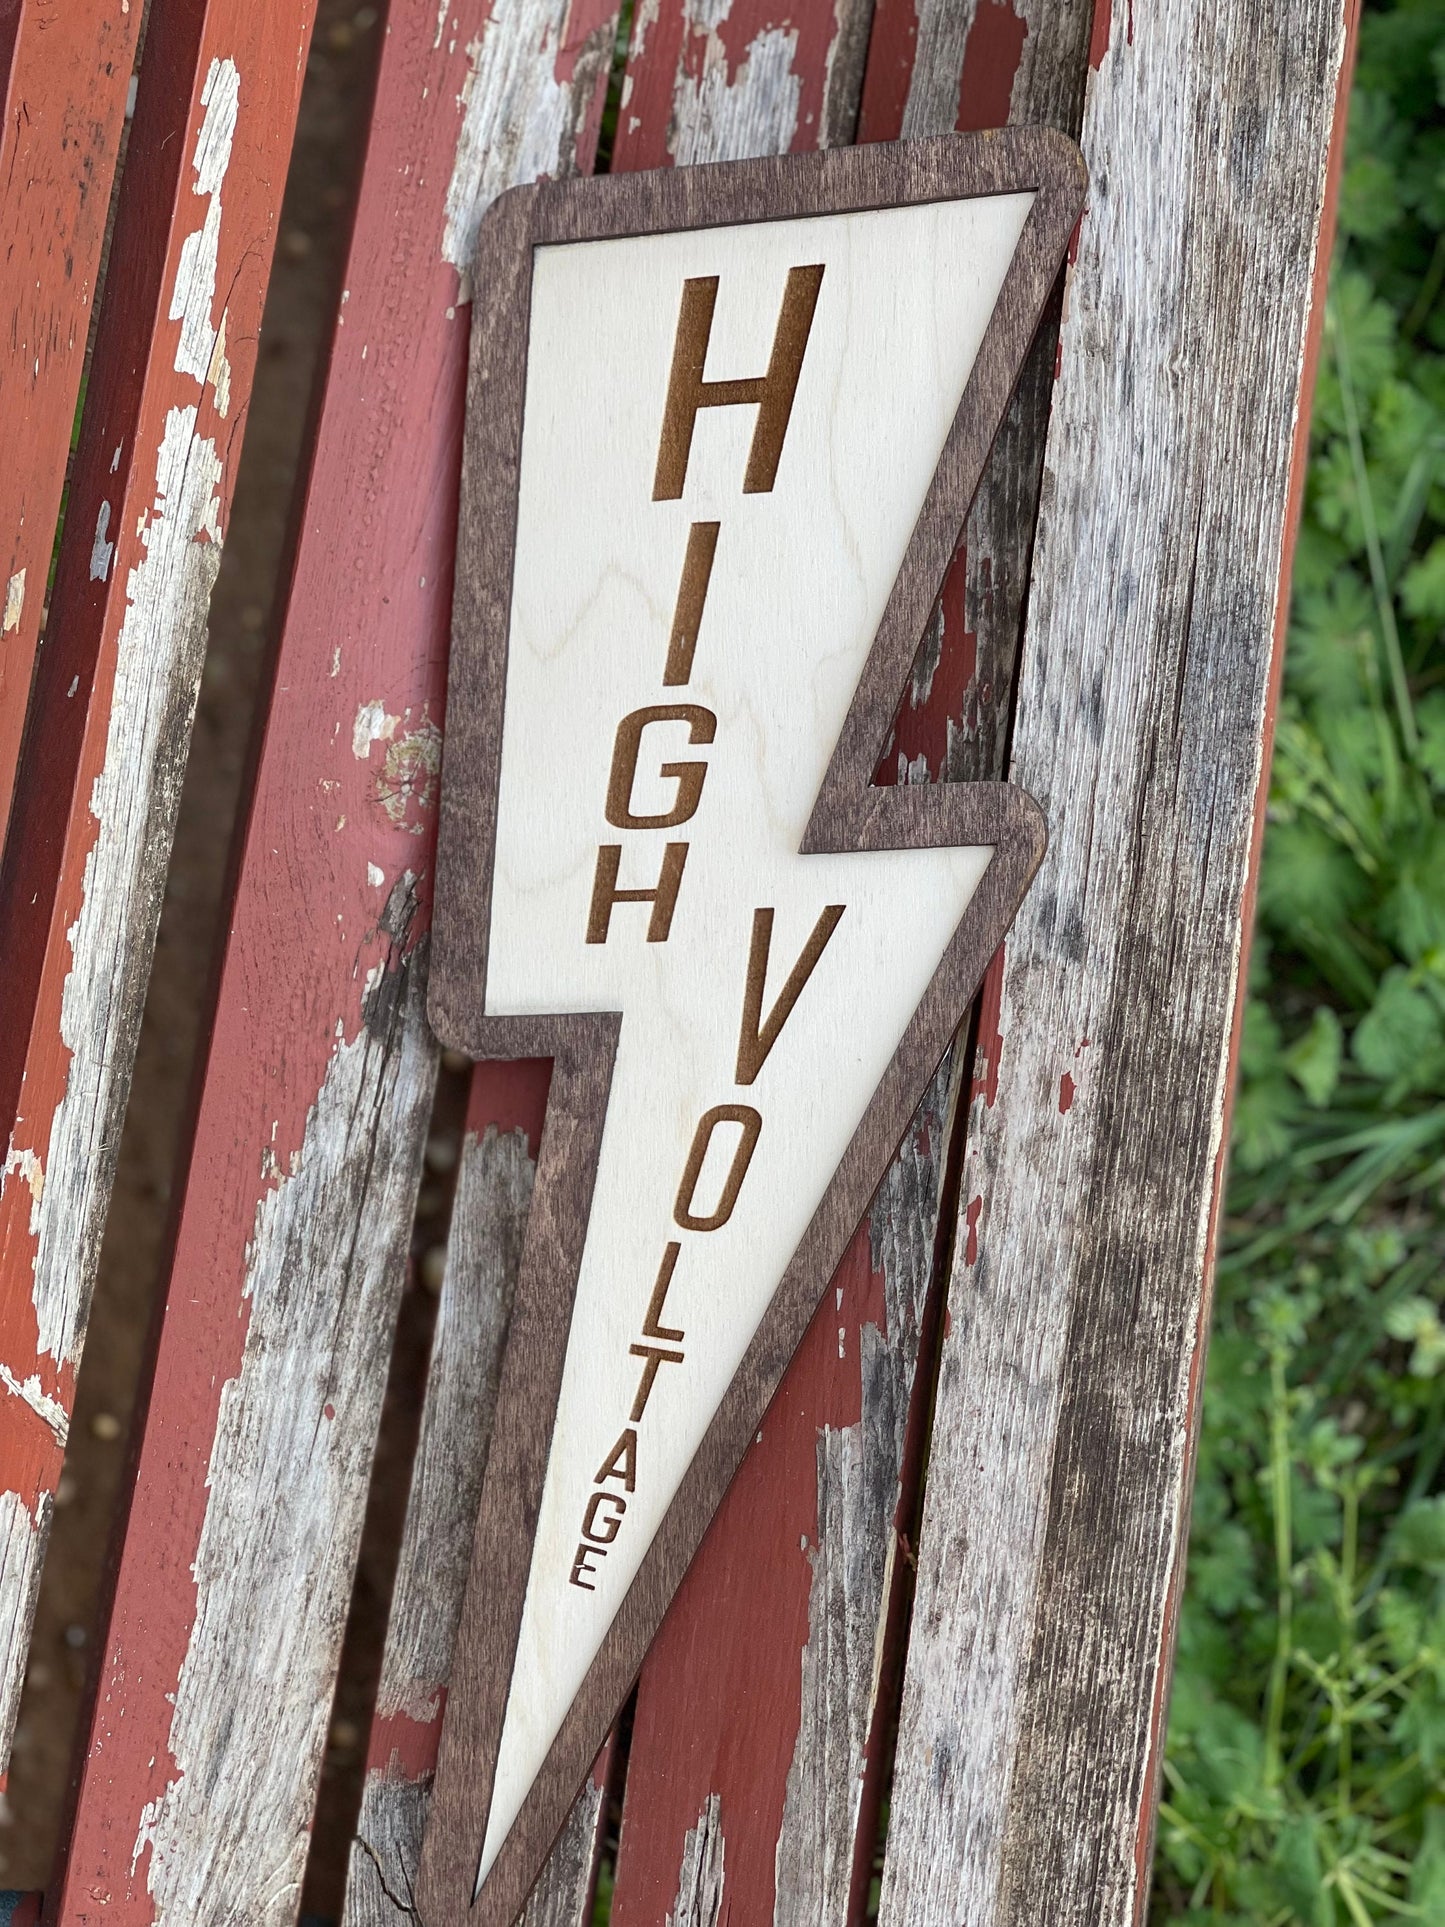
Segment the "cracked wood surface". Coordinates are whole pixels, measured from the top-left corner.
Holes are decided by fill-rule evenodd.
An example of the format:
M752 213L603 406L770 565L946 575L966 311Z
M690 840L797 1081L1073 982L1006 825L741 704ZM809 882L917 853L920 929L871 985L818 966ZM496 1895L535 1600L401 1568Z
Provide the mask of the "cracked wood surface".
M896 1679L902 1564L899 1535L911 1529L927 1383L916 1383L920 1347L928 1348L937 1224L962 1062L945 1064L776 1399L759 1439L728 1495L643 1671L633 1735L613 1919L616 1927L650 1927L681 1892L699 1811L719 1811L729 1850L713 1886L746 1919L843 1927L866 1897L880 1794L878 1749ZM880 772L880 781L975 780L999 776L1056 347L1056 323L1044 326L976 499L965 540L927 633ZM920 10L907 134L921 136L1006 120L1049 120L1075 134L1086 69L1087 18L1078 0L1044 0L1031 13L1029 56L978 31L973 9L941 1ZM876 98L875 68L891 62L903 25L891 0L875 16L859 137L896 137Z
M1082 140L1094 183L1071 279L1048 445L1011 773L1045 803L1051 851L1009 939L964 1153L962 1209L930 1462L880 1916L884 1927L1050 1923L1121 1927L1142 1917L1146 1894L1227 1113L1227 1098L1306 433L1312 334L1322 318L1331 166L1338 162L1354 0L1296 0L1267 14L1233 1L1206 13L1182 4L1104 11L1095 39Z
M152 55L139 91L111 250L116 272L94 356L49 613L49 644L40 657L0 878L0 922L7 962L0 993L0 1084L7 1140L0 1195L0 1752L8 1751L55 1483L59 1473L151 958L204 648L207 609L225 532L313 11L312 0L155 0L150 17ZM43 385L37 431L77 381L84 319L56 317L56 362ZM105 212L87 206L79 222L77 268L83 279ZM104 178L98 126L80 126L75 164ZM38 616L52 531L47 527L28 609ZM67 19L55 52L62 81L74 56ZM64 219L71 180L49 177L59 200L44 216ZM121 61L134 26L116 34L106 59ZM27 13L16 49L33 69Z
M484 203L512 179L568 166L595 141L614 18L602 0L470 0L439 12L434 0L398 0L391 10L364 173L230 920L139 1460L56 1917L67 1923L284 1923L295 1913L429 1115L435 1050L421 1015L468 326L464 270ZM288 16L276 1L255 12L273 33Z

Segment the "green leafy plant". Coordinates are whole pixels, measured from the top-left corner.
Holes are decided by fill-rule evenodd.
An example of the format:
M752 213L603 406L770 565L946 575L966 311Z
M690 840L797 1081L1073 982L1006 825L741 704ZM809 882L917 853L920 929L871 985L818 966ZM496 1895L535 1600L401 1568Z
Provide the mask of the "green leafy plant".
M1313 431L1252 972L1159 1834L1154 1910L1156 1921L1359 1927L1401 1919L1445 1925L1445 1339L1440 1278L1445 1259L1445 216L1445 0L1401 0L1365 14Z

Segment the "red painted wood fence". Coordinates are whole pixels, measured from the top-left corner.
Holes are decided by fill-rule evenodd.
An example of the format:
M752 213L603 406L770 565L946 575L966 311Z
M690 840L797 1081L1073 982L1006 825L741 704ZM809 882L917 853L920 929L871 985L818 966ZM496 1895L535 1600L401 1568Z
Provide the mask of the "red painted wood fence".
M1007 949L899 1152L649 1657L626 1725L600 1759L526 1915L559 1927L588 1919L594 1871L620 1811L611 1918L849 1926L1142 1917L1243 945L1266 773L1314 330L1321 311L1355 0L642 0L632 17L610 166L683 164L1013 122L1049 122L1082 139L1096 185L1058 317L1042 333L992 460L877 778L884 783L1014 775L1047 802L1054 844ZM437 1073L423 1012L470 288L478 222L507 185L594 164L617 31L615 0L392 0L70 1824L44 1916L55 1923L288 1923L296 1917ZM8 1105L0 1232L0 1741L9 1744L47 1525L63 1454L310 35L313 0L153 0L119 188L109 270L33 678L141 0L0 10L0 1091ZM416 1863L548 1067L482 1066L472 1076L453 1231L376 1706L345 1909L349 1923L410 1919ZM1177 877L1168 943L1129 892L1142 868ZM1229 154L1250 141L1268 189L1245 185Z

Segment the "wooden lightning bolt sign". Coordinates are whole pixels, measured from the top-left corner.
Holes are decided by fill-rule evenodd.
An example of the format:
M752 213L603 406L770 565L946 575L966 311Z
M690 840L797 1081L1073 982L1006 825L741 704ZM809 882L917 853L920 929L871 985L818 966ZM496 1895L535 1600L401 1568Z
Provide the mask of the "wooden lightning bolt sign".
M440 1037L476 1057L552 1059L552 1079L416 1898L425 1927L511 1927L821 1296L1042 857L1044 826L1030 798L1005 784L877 787L871 778L982 470L1083 202L1083 162L1060 136L1024 131L529 188L503 196L487 218L478 259L430 1011Z

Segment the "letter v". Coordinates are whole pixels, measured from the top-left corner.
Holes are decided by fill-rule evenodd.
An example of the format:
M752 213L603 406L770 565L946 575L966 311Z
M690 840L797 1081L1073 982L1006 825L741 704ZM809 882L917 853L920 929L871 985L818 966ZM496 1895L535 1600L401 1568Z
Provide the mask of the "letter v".
M774 911L771 907L756 909L754 915L736 1066L736 1082L742 1087L753 1083L771 1051L844 912L844 905L829 905L823 911L764 1022L761 1013L769 960Z

